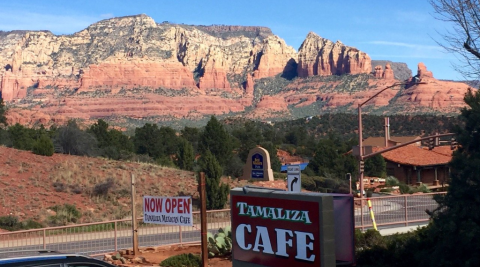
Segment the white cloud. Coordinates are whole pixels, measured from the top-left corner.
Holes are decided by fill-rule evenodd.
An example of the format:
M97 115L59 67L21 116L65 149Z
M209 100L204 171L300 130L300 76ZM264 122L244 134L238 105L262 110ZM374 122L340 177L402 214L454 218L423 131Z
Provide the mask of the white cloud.
M440 46L429 45L425 45L406 43L400 42L380 41L371 41L366 43L370 44L379 45L392 46L396 46L409 48L416 49L422 49L436 50L440 50L444 49Z
M99 20L100 18L91 16L73 15L57 15L38 13L26 11L20 11L6 10L2 9L0 12L0 30L6 31L15 30L49 30L56 34L71 34L87 27L91 24Z

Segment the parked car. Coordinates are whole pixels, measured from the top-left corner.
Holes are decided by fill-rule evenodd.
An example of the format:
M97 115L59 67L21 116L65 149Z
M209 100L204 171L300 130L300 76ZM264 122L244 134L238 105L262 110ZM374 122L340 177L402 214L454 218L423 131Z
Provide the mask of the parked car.
M75 254L59 253L61 252L46 250L42 250L38 251L22 251L4 252L0 252L0 267L50 267L115 267L115 266L100 260L81 255Z

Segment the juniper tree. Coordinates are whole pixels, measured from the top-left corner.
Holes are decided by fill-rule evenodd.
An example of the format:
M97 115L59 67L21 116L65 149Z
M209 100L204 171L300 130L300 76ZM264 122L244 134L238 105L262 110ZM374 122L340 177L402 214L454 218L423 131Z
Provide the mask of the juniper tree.
M201 153L204 154L208 150L213 154L220 164L221 166L225 166L227 162L231 158L233 149L232 139L230 135L225 129L221 123L212 115L200 137L200 141L199 146Z
M219 209L223 209L227 201L228 196L229 192L229 185L221 183L221 178L223 170L219 163L213 154L208 150L202 155L200 165L202 170L205 174L206 185L207 205L207 210Z
M178 148L177 155L176 153L177 160L176 165L181 169L191 171L193 170L195 157L194 150L192 144L188 141L184 139L181 139Z
M52 156L54 153L54 146L52 141L48 135L44 134L42 134L39 139L35 141L32 151L34 154L46 156Z
M449 164L451 171L448 191L444 198L438 199L439 207L432 215L433 220L429 234L433 245L427 253L433 266L480 266L480 159L480 91L469 90L464 98L467 106L461 110L460 118L464 123L463 127L458 126L454 129L455 137L458 143L458 149L454 152L452 160Z

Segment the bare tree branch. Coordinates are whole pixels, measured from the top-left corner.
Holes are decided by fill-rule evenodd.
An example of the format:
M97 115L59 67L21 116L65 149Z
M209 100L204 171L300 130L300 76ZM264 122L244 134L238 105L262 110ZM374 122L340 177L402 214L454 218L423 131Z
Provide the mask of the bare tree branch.
M452 24L453 29L447 32L441 33L444 42L436 42L448 52L455 54L463 64L453 66L466 77L475 78L480 77L480 0L429 0L435 12L435 18Z

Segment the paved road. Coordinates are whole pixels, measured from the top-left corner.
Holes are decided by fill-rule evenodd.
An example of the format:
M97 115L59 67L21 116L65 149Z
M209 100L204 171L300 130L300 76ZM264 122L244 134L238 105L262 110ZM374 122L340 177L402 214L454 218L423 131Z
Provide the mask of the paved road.
M115 242L115 238L104 238L102 239L90 240L69 242L50 244L46 245L46 249L51 250L55 250L64 252L79 253L87 255L98 254L106 252L110 252L114 250ZM154 246L171 244L180 242L179 237L179 233L167 233L163 234L152 234L139 236L139 245L142 247ZM190 231L186 232L182 232L182 242L192 242L200 240L200 231ZM117 245L118 249L126 249L132 247L132 240L131 236L117 237ZM41 248L37 245L33 245L31 246L26 246L6 248L0 249L0 253L15 250L36 250L43 249L43 245Z

